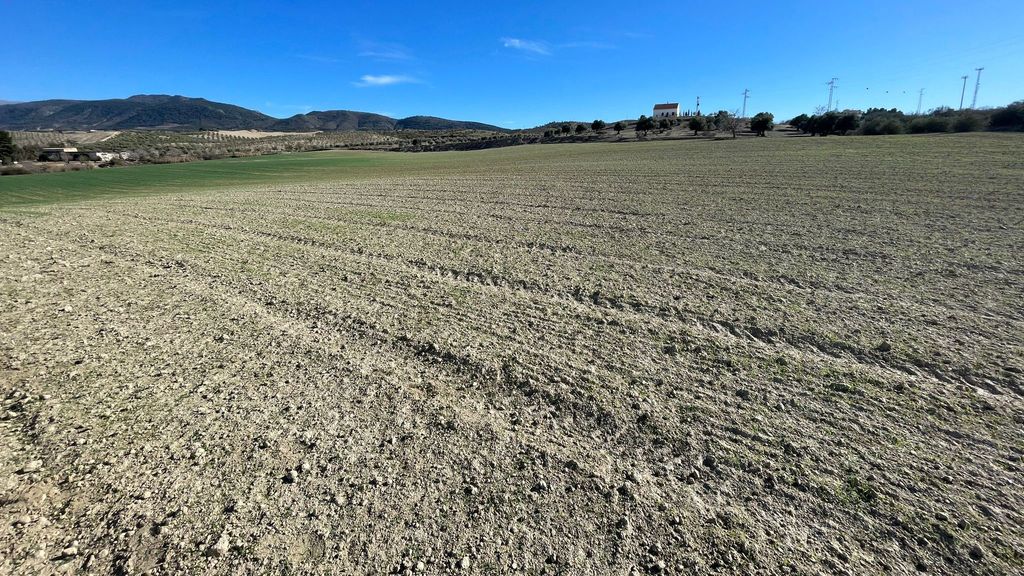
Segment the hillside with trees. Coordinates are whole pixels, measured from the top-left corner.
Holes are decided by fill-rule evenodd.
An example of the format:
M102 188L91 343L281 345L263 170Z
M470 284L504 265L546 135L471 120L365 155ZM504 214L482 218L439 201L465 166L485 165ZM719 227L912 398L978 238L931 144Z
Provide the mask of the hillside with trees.
M146 129L181 130L245 130L250 129L293 132L323 131L394 130L474 130L507 131L502 128L481 123L453 120L429 116L415 116L399 119L371 113L343 110L319 111L296 115L286 119L279 119L243 107L197 98L163 95L136 95L128 98L90 101L80 100L51 100L0 105L0 129L29 131L50 130L123 130Z

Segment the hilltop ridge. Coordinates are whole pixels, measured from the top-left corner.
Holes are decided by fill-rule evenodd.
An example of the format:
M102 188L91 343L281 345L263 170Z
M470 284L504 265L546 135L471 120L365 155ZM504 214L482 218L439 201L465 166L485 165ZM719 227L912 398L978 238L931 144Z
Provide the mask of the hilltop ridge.
M428 116L415 116L399 119L373 113L345 110L316 111L280 119L236 105L177 95L135 95L124 99L84 100L59 99L0 104L0 129L15 130L116 130L143 129L190 130L237 130L252 129L276 131L312 131L399 130L403 129L436 130L469 129L505 131L497 126Z

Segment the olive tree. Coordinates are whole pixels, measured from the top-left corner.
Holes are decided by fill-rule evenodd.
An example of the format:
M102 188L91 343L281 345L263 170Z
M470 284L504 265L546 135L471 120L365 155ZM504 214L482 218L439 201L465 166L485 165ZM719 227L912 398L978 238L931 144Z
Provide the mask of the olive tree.
M635 129L636 132L642 132L646 136L648 132L656 127L653 119L642 115L638 120Z
M688 122L688 128L694 131L694 136L700 131L706 129L707 123L704 117L698 116L693 116Z
M773 114L766 112L759 112L751 120L750 124L751 130L761 137L766 136L766 132L774 129L774 118Z
M5 164L10 163L13 159L16 151L12 135L8 132L4 131L0 131L0 164Z
M733 138L736 138L736 133L740 126L740 120L736 115L723 110L718 112L715 117L715 124L719 130L727 131L731 133Z

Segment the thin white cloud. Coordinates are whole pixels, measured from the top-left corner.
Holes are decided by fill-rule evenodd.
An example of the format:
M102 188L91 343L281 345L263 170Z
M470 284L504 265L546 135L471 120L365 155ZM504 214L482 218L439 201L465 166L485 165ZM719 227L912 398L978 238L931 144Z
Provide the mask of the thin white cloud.
M417 83L420 81L414 77L403 75L363 75L358 82L353 83L358 87L374 87L413 83Z
M613 44L597 41L575 41L553 44L544 41L505 37L500 40L504 47L532 54L544 56L548 56L557 50L572 49L595 50L607 50L617 48Z
M409 61L415 59L410 50L406 47L400 44L392 43L385 43L366 41L361 41L358 56L380 61Z
M398 51L376 50L367 50L359 53L360 57L370 58L375 60L396 61L405 61L410 60L413 58L406 53Z
M413 55L407 50L396 44L387 44L365 49L360 51L359 55L366 58L372 58L376 60L404 61L413 59Z
M560 48L581 49L605 50L617 48L616 46L609 43L597 41L575 41L564 43L559 45Z
M506 37L501 39L504 47L539 55L550 55L551 51L547 43L540 41L535 41L516 38L510 38Z

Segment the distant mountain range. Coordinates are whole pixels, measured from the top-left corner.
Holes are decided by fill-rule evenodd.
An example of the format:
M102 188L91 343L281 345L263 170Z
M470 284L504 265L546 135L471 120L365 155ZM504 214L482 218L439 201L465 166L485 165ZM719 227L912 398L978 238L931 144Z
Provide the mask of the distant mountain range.
M377 114L344 110L318 111L295 115L286 119L278 119L253 110L199 98L163 95L138 95L123 99L95 100L53 100L0 104L0 129L15 130L118 130L141 129L194 130L227 130L256 129L270 131L341 131L364 130L438 130L469 129L507 131L494 125L424 116L396 119Z

